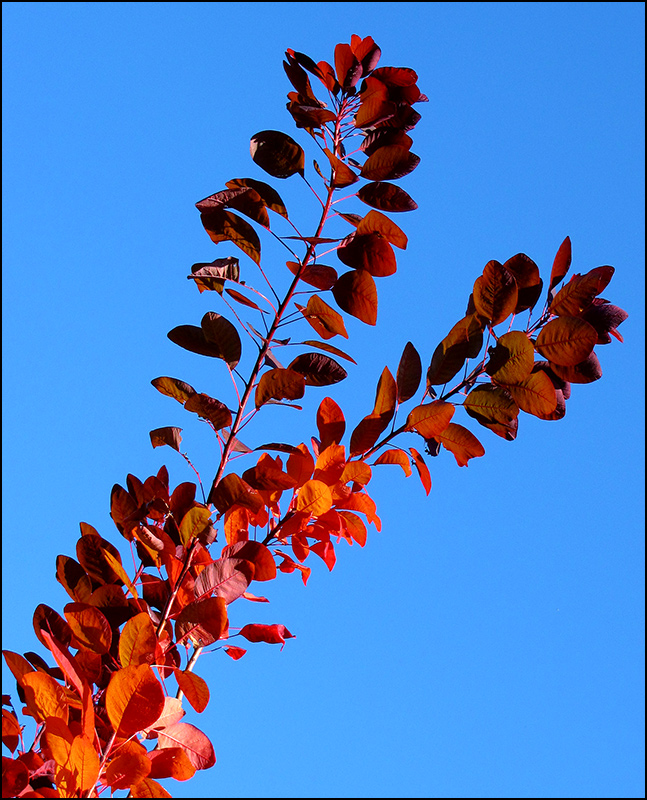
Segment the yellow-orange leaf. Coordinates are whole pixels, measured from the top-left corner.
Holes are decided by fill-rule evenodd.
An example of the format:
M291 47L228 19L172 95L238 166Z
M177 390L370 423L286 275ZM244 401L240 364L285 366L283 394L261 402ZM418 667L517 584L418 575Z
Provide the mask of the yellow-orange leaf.
M49 717L56 717L67 723L69 709L64 689L56 680L46 673L38 671L23 675L21 684L25 692L26 704L29 710L38 722L43 722Z
M157 640L155 629L149 616L145 611L133 617L126 622L119 639L119 656L122 667L137 666L141 664L149 664L153 662Z
M75 776L77 786L81 791L85 792L93 788L98 778L100 765L99 757L93 745L92 741L83 736L76 736L71 745L69 765Z
M372 471L368 464L362 461L353 461L346 463L340 479L342 483L346 484L350 481L363 485L367 485L372 476Z
M312 479L308 481L302 486L297 499L297 511L306 511L316 516L326 513L332 506L332 497L330 489L326 484L321 481Z
M478 439L468 430L462 426L451 422L444 431L439 435L435 437L444 447L453 453L459 466L467 466L469 459L483 456L485 452L484 448Z
M189 545L191 541L204 531L211 523L211 513L208 508L201 506L195 506L189 509L182 519L179 529L180 538L183 545L185 546Z
M115 672L112 676L106 692L106 710L111 723L118 736L128 738L152 724L158 719L164 708L164 691L147 663L137 666L129 666Z
M425 438L437 438L440 433L449 425L454 413L455 409L452 404L440 400L436 400L431 403L418 406L413 409L408 416L406 424L408 430L414 429Z
M396 449L390 449L381 454L378 459L374 463L374 465L383 464L397 464L401 466L404 471L406 476L409 477L412 473L409 459L403 451Z

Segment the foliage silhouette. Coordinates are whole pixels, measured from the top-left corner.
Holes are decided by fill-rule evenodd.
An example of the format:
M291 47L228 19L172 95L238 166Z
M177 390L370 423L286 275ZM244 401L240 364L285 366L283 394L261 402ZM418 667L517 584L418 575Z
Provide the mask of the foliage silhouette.
M408 236L387 214L416 210L417 203L396 183L419 166L411 135L421 116L413 106L426 100L411 68L377 66L382 53L371 37L336 45L333 65L288 49L283 66L292 86L286 106L297 128L305 130L321 152L313 165L322 185L318 193L307 179L304 148L282 131L264 130L251 137L250 154L257 166L276 179L298 176L319 199L321 214L306 234L295 227L277 190L263 181L238 177L196 204L203 227L214 243L231 242L254 263L269 290L269 297L242 277L251 266L232 256L192 265L189 277L199 291L219 294L238 322L209 311L197 325L183 324L168 332L169 340L195 354L224 361L238 402L234 408L169 375L153 379L152 386L204 420L220 445L221 458L207 494L201 481L170 487L166 467L142 481L132 475L111 490L111 517L140 563L135 576L126 573L118 550L90 525L82 522L75 558L59 555L55 575L71 598L62 615L42 604L33 615L35 634L55 663L52 667L35 653L3 652L25 714L37 724L34 743L27 749L18 715L9 698L3 697L3 742L13 756L3 758L3 797L93 797L106 790L127 790L132 797L168 797L159 779L185 780L215 764L214 748L205 734L184 719L183 697L200 714L209 705L209 687L193 670L205 646L238 660L247 649L229 642L237 636L250 643L284 644L294 636L284 624L249 624L231 631L227 606L239 599L267 602L249 587L297 571L306 585L311 571L305 564L311 553L333 570L341 540L364 547L369 525L382 526L368 488L374 466L399 465L408 478L415 469L427 495L431 489L431 474L421 450L433 457L448 449L460 467L486 453L476 434L454 420L456 409L509 442L516 438L521 411L547 421L563 418L573 383L588 383L602 377L594 347L609 343L628 314L600 296L613 276L613 267L601 266L563 282L572 263L568 236L556 252L542 309L535 314L544 287L537 264L521 252L502 263L489 260L475 282L465 312L434 350L423 385L423 362L414 344L406 342L394 375L386 366L378 380L373 408L347 436L345 414L332 397L323 397L316 415L317 436L308 443L269 442L253 448L238 437L248 423L270 403L295 407L310 387L329 387L348 377L339 360L355 360L329 340L348 337L344 313L372 326L377 324L379 283L397 271L395 249L406 250ZM281 298L261 264L261 242L255 224L285 244L291 282ZM180 453L181 428L163 427L150 431L152 447L169 446ZM296 342L278 336L280 329L304 318L319 338ZM325 236L327 222L342 219L349 228L344 237ZM246 377L238 369L245 344L257 354ZM279 355L288 344L306 348L284 366ZM315 95L310 76L321 82L328 105ZM363 215L348 209L353 197L369 208ZM340 263L335 267L319 261L333 251ZM248 467L239 474L231 465L244 456ZM244 317L260 315L261 333ZM310 294L305 306L295 301L296 291ZM404 416L400 405L420 397ZM520 330L511 326L528 311Z

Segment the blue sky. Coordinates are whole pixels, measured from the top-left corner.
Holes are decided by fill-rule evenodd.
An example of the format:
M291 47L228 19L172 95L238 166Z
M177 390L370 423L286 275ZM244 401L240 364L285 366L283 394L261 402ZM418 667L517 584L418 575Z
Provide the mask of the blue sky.
M149 385L156 376L171 375L225 400L223 365L183 351L165 337L176 324L197 324L207 310L222 311L212 293L199 294L185 277L192 263L237 254L230 244L212 245L193 205L234 177L267 177L249 158L249 138L260 129L284 129L315 156L304 131L296 131L284 104L289 86L280 61L288 47L331 62L335 43L370 34L382 48L382 65L414 67L429 101L412 138L421 166L401 182L420 208L396 219L410 239L396 274L381 284L377 328L348 320L349 378L330 391L311 389L301 413L275 408L248 430L252 446L266 440L308 441L319 400L330 392L353 424L371 411L376 381L385 364L394 372L404 343L414 341L426 368L436 345L463 314L467 295L486 262L525 251L547 276L559 243L571 236L574 273L611 263L617 271L604 295L630 313L621 330L626 342L598 348L604 376L589 386L575 386L564 420L546 423L523 414L517 440L511 444L458 417L480 437L487 454L460 470L449 452L431 460L432 495L396 468L377 469L370 488L384 525L363 550L341 546L333 573L316 563L307 588L294 573L267 585L270 607L249 604L237 610L240 622L283 622L296 636L283 650L259 643L238 663L218 653L201 658L195 671L209 682L213 698L206 712L187 717L211 736L218 762L186 784L167 782L174 796L279 797L643 797L644 176L644 6L638 3L177 3L3 3L3 410L3 647L20 652L38 649L30 618L41 601L61 610L68 598L53 576L56 554L73 554L81 520L122 545L109 514L110 489L130 472L143 479L167 464L173 485L193 477L182 459L168 448L151 449L148 431L168 424L183 427L183 447L208 482L216 467L216 448L206 429ZM273 183L300 224L314 218L316 202L297 177ZM285 257L268 242L264 265L285 286ZM251 281L253 264L240 258Z

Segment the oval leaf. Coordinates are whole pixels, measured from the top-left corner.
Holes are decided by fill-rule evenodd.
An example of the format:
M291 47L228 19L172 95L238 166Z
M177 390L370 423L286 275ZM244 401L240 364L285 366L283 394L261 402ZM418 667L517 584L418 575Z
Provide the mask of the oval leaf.
M591 353L597 341L598 335L594 327L584 320L576 317L560 316L546 324L537 337L535 344L535 349L551 362L565 367L574 366L584 361Z
M335 300L341 309L369 325L375 325L377 320L377 309L378 305L376 284L372 276L366 270L353 270L340 276L332 290Z
M304 175L304 152L300 145L289 136L281 132L273 130L265 130L256 134L251 138L250 147L251 156L257 165L274 177L279 178L286 178L296 173Z

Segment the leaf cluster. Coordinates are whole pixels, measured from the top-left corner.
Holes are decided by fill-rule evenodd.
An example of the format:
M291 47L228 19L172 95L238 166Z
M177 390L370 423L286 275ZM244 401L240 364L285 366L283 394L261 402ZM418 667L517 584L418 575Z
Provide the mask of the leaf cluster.
M411 135L421 117L413 106L426 100L411 68L378 66L382 52L371 37L354 36L335 47L333 64L288 49L283 66L291 86L286 109L320 152L312 164L320 189L311 186L304 148L284 132L264 129L250 139L251 160L268 175L281 181L297 176L318 198L322 212L309 231L298 230L276 188L256 178L235 178L196 205L203 228L215 245L231 242L252 264L231 255L192 265L188 279L219 304L196 324L180 324L167 334L171 341L189 352L221 362L232 387L220 400L172 376L155 377L151 385L206 423L221 453L207 493L200 478L171 488L166 467L142 481L131 475L111 489L111 517L138 565L134 575L124 567L119 550L85 522L74 555L57 557L56 578L71 599L61 613L41 604L33 615L34 632L55 665L32 653L3 652L25 713L38 728L33 746L24 748L22 727L10 699L3 698L3 741L12 756L3 760L3 797L92 797L105 790L128 790L132 797L170 797L159 779L185 780L216 763L209 737L184 719L183 697L198 714L210 703L209 687L193 670L202 653L223 653L237 661L248 651L231 640L282 645L294 636L283 623L230 625L230 604L269 603L256 586L296 571L306 585L318 560L332 571L343 543L364 547L371 525L379 532L382 525L368 488L375 466L398 465L407 477L415 471L428 495L433 482L425 457L448 449L461 467L486 452L473 432L453 420L457 408L508 442L516 439L520 411L548 421L563 418L572 384L590 383L602 375L594 347L609 343L628 314L600 296L613 276L613 267L601 266L563 282L571 265L571 241L566 237L555 257L542 310L532 321L544 287L538 266L524 253L487 264L475 282L464 314L431 352L425 374L419 350L408 341L394 373L385 365L377 383L372 410L350 427L336 400L326 395L317 406L316 433L308 442L242 442L246 426L270 404L295 408L308 390L332 386L348 377L338 359L355 364L354 358L330 340L348 338L345 314L371 326L377 323L379 281L397 272L396 251L407 250L408 237L389 215L417 209L415 201L396 183L419 166ZM274 236L286 249L287 290L280 297L262 258L260 234ZM195 469L181 448L182 429L172 424L149 431L152 447L170 446ZM344 237L328 237L326 227L333 218L349 226ZM245 376L238 370L248 348L254 364ZM316 95L310 79L316 78L327 103ZM525 327L512 329L513 323L527 313ZM404 418L400 406L415 401ZM305 339L287 331L309 330ZM247 468L233 468L241 457Z

